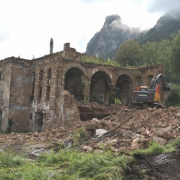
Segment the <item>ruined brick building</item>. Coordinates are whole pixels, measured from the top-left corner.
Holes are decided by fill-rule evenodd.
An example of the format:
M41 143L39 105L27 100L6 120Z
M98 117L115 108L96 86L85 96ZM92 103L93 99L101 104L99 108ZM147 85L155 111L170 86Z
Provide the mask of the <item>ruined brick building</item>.
M117 88L119 89L119 97L123 104L131 104L132 91L136 89L138 84L149 85L152 78L158 74L163 72L162 65L158 65L144 68L134 68L130 69L86 62L81 61L82 56L86 56L86 54L82 54L78 52L73 48L71 48L69 43L64 44L64 50L53 54L53 43L51 39L50 48L50 54L40 58L29 60L19 58L11 57L0 61L0 130L6 131L8 126L8 119L13 119L15 122L12 128L13 131L39 131L44 130L48 127L56 127L62 125L64 121L69 121L71 116L70 109L73 108L73 102L68 105L67 106L64 100L65 95L64 90L68 91L73 95L75 99L81 102L85 103L96 101L108 105L111 98L111 103L113 103L113 97L112 89ZM69 99L70 102L74 100ZM75 116L76 112L72 115Z

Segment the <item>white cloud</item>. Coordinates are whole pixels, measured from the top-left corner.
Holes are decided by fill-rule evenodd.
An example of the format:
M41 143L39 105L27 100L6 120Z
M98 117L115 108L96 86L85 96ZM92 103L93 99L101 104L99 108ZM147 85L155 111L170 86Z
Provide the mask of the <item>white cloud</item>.
M39 57L49 53L49 46L50 38L52 37L54 41L54 52L63 50L63 43L70 42L72 47L76 48L80 52L85 52L86 45L93 35L102 28L106 16L114 14L119 14L124 22L130 26L140 27L144 29L152 27L156 22L160 15L161 14L151 14L146 11L147 3L141 0L101 0L65 0L33 0L29 1L19 0L9 0L3 1L1 3L0 20L3 24L3 29L0 25L0 32L8 32L10 36L3 41L0 41L0 59L2 59L11 56L20 56L24 58L32 59L33 55Z
M155 0L151 0L150 2L149 0L148 10L151 12L158 12L160 11L164 13L172 10L173 9L177 9L175 8L180 7L180 0L157 0L159 1Z

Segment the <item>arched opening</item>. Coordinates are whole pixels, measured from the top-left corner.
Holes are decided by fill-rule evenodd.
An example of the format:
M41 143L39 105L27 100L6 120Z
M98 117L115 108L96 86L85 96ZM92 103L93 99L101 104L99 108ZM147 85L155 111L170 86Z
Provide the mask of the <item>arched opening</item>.
M119 98L121 102L123 105L127 105L131 104L132 98L132 93L133 89L132 86L132 82L131 78L127 75L123 74L122 76L121 74L117 80L116 85L116 98Z
M142 86L142 77L141 76L137 76L136 79L136 89L138 86Z
M153 78L153 75L148 75L147 78L147 86L151 87L150 86L151 82Z
M66 72L65 76L65 80L64 89L68 91L71 95L74 95L74 98L79 101L84 99L84 92L83 94L84 88L84 74L82 70L78 68L71 68Z
M108 104L109 100L109 87L111 83L111 81L109 75L104 72L100 71L97 72L93 75L91 79L90 92L90 102L97 102L103 104Z
M35 115L34 129L36 131L42 131L43 121L43 113L41 112L36 112Z

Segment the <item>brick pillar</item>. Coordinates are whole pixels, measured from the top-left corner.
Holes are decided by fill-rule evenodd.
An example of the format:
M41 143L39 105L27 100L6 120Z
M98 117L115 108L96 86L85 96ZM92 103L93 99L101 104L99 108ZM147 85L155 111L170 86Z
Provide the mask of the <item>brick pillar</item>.
M85 79L84 88L84 101L87 103L89 103L90 89L90 85L91 81L87 78Z
M46 101L46 97L47 87L49 85L49 81L47 75L47 73L48 69L44 69L44 74L43 81L43 85L42 98L43 101Z
M108 105L115 104L116 90L116 86L114 85L110 85L109 88L109 93L108 102L106 103L110 104Z
M39 92L40 82L39 78L40 74L40 71L35 71L35 76L34 89L34 99L33 97L34 101L37 101L39 98Z
M54 68L52 68L52 76L50 77L52 77L50 81L52 82L50 83L49 84L51 89L50 90L50 105L51 109L54 109L56 96L57 82L58 68L59 67L54 66Z
M59 96L64 89L64 85L65 81L64 83L65 79L64 72L63 71L63 67L59 67L58 70L59 68L58 73L58 83L57 92L58 98Z

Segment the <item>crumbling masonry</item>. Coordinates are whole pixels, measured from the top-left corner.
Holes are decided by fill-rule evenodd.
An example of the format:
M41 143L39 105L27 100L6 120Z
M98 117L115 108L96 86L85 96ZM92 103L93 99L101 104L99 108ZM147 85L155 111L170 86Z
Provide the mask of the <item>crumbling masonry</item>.
M0 130L6 131L9 125L11 119L15 122L12 126L12 131L41 131L51 127L63 126L65 121L67 125L73 124L73 118L79 118L77 106L74 105L75 99L83 103L93 102L95 101L107 105L114 103L115 97L120 98L121 102L127 105L131 103L133 89L134 91L138 84L149 85L152 78L163 71L162 65L151 66L144 68L137 68L129 69L107 65L96 64L82 61L81 62L82 56L87 56L78 52L67 43L64 46L64 50L53 54L52 50L53 43L51 39L51 45L50 54L40 58L29 60L12 57L0 61ZM67 91L74 96L67 96ZM73 113L71 112L73 108Z

